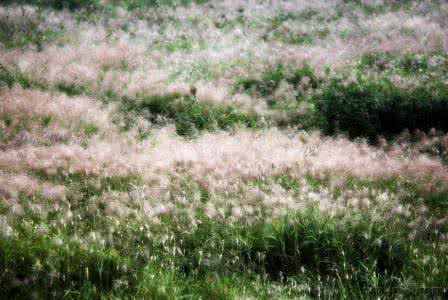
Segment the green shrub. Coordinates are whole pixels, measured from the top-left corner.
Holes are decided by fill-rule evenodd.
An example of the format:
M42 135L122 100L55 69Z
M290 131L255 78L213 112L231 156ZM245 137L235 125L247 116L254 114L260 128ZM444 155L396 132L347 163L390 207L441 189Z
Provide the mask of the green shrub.
M448 130L448 88L441 82L428 82L412 88L400 88L387 79L374 80L370 79L359 79L355 82L345 83L340 79L332 79L328 85L323 89L323 93L317 97L317 109L323 118L323 129L328 134L333 134L338 131L346 132L351 138L358 137L366 137L372 140L380 135L391 136L399 133L406 129L412 130L417 129L426 131L432 128L436 128L444 131Z

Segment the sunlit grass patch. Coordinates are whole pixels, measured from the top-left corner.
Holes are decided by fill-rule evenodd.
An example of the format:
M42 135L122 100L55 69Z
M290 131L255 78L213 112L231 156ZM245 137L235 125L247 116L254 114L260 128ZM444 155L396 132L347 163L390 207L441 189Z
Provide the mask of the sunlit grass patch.
M70 195L82 197L87 205L78 205L74 201L70 207L73 213L66 221L60 212L43 215L31 210L19 219L0 222L2 251L1 266L8 269L8 277L0 277L0 282L9 296L19 296L26 284L39 296L80 295L87 297L108 296L120 297L125 296L166 298L175 297L237 297L243 295L253 295L266 299L272 296L317 297L381 296L396 297L411 295L428 295L432 290L422 290L424 286L433 288L440 287L447 273L443 259L443 241L434 240L441 248L432 249L422 238L408 239L410 230L405 224L370 218L368 214L356 219L333 217L312 208L273 218L269 216L252 220L241 218L228 223L225 219L207 217L200 208L194 216L194 225L183 219L182 214L162 214L158 222L152 223L150 219L132 216L124 218L106 214L99 203L99 210L93 213L91 203L106 191L131 191L140 179L132 177L91 177L77 174L69 175L48 175L37 172L38 178L56 183L64 183L69 189L67 201L75 200ZM387 190L402 189L398 181L360 181L354 178L345 183L347 188L382 187ZM299 190L303 184L289 175L277 175L261 184L278 183L286 189ZM191 202L197 196L187 190L201 188L186 179L179 191ZM332 182L309 176L305 181L318 191ZM24 197L23 201L35 202L39 199ZM436 250L440 258L430 256ZM211 200L204 198L204 205Z
M37 234L24 228L18 236L7 238L0 238L1 247L0 254L0 267L3 271L0 280L2 288L2 294L20 298L32 295L45 298L62 297L68 295L82 294L92 296L112 290L115 281L123 277L129 277L130 270L125 269L128 258L123 257L113 250L101 249L91 246L87 249L80 244L69 240L64 240L65 236L53 237Z
M3 255L2 266L8 269L8 277L3 277L1 282L8 295L19 295L24 281L40 295L81 292L81 296L88 291L88 295L119 295L124 292L128 295L167 297L189 295L219 295L226 297L243 293L255 294L274 293L273 285L280 284L297 296L312 296L316 289L322 289L322 294L338 292L334 287L325 292L325 287L335 280L343 287L357 287L353 292L379 293L380 289L392 296L400 292L398 284L405 266L411 260L408 248L396 232L386 232L384 225L363 223L357 224L340 224L335 220L324 218L313 210L267 223L261 220L254 224L229 225L204 219L199 226L191 231L176 231L176 221L166 217L160 226L142 227L131 221L126 223L100 222L92 223L91 232L73 239L64 228L61 232L50 226L50 233L44 235L35 230L44 224L25 223L22 227L16 224L14 236L1 238ZM260 286L261 290L250 288L244 292L240 287L244 281L247 286ZM112 230L118 237L112 241L104 234ZM304 284L301 288L291 289L294 282ZM152 279L155 275L159 278L157 286ZM261 284L257 278L268 276ZM372 281L371 276L378 276L378 282ZM217 289L206 288L208 282ZM105 238L108 247L101 246ZM71 225L70 230L79 230ZM113 226L108 229L101 226Z

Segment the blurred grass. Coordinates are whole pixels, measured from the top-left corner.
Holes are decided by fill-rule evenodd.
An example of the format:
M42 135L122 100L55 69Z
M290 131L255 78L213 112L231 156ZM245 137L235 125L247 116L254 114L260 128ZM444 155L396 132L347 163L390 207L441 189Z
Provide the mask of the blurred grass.
M10 5L34 5L40 7L52 8L57 10L66 9L74 11L77 10L99 10L111 5L120 6L130 10L146 8L166 7L185 6L193 4L202 4L208 2L208 0L112 0L105 4L99 0L4 0L1 4Z

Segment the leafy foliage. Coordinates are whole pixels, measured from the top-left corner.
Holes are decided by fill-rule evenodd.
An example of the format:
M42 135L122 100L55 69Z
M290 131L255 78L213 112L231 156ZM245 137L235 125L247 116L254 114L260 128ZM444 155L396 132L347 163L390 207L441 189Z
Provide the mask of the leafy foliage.
M358 78L355 82L345 83L339 79L334 79L325 87L321 96L317 98L318 110L324 118L324 129L326 133L332 134L339 130L343 132L347 132L350 137L366 137L373 139L380 135L390 136L401 132L405 129L413 130L418 129L426 131L432 128L437 128L443 130L448 130L448 89L442 82L428 82L412 88L400 88L387 79L378 80Z

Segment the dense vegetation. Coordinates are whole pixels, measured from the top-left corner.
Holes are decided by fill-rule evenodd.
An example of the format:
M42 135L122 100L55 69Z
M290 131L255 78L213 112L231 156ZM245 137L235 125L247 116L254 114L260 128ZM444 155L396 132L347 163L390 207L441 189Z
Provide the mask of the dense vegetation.
M289 1L250 3L234 1L120 0L103 1L79 0L21 0L0 3L0 298L22 299L335 299L444 298L448 296L448 25L448 5L440 1Z

